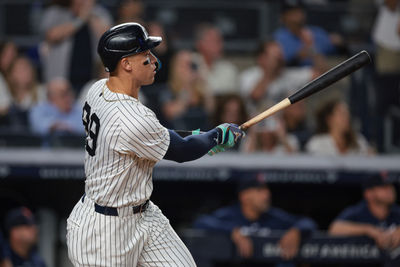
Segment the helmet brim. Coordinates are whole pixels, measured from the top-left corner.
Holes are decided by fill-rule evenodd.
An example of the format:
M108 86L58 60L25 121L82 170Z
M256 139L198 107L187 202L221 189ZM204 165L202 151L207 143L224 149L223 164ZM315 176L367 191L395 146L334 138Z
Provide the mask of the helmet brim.
M121 58L129 57L130 56L152 49L157 46L162 42L162 37L150 36L149 36L143 45L139 49L134 52L123 55Z
M162 37L154 36L149 36L147 40L146 41L146 45L147 49L151 49L159 45L162 41Z

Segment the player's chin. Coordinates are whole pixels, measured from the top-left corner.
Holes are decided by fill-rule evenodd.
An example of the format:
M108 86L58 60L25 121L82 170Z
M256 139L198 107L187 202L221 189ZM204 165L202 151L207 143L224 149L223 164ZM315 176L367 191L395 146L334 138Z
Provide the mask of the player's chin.
M153 84L155 79L154 74L152 77L148 77L150 78L146 80L143 84L144 85L148 85Z

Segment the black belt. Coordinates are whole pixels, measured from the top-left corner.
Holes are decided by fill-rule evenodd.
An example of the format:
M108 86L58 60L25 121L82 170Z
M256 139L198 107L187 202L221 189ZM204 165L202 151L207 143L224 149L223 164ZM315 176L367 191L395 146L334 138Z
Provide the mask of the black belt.
M113 207L101 206L95 203L94 205L95 207L95 211L101 214L107 215L110 216L118 216L118 209ZM141 212L143 212L148 208L149 204L149 200L146 200L143 204L136 206L134 206L132 207L133 213L134 214ZM82 198L82 202L84 202L85 194L84 194Z

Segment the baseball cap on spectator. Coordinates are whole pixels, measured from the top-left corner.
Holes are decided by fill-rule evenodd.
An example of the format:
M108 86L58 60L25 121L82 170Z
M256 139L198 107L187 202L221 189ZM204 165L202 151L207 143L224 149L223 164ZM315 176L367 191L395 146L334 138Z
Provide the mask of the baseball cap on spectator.
M374 187L381 186L390 185L391 183L388 178L387 175L387 173L383 172L384 173L379 173L373 174L366 178L363 183L362 186L363 190L366 190Z
M304 5L301 0L285 0L283 1L282 2L282 7L281 9L282 13L283 13L290 10L300 8L304 8Z
M268 187L264 177L259 175L256 176L247 178L243 178L238 181L238 186L237 190L239 193L247 189L252 188L264 188Z
M25 207L19 207L8 212L8 213L5 220L5 227L7 232L8 232L14 227L24 225L36 225L35 220L31 210Z

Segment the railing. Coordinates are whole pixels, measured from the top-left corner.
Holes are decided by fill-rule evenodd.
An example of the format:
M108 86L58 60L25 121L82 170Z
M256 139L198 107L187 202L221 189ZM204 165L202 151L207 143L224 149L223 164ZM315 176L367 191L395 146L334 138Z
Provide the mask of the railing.
M381 250L375 245L374 241L366 237L333 237L324 232L319 232L314 234L310 237L302 241L299 251L293 262L298 263L339 264L379 264L390 263L390 266L399 266L400 262L400 247L388 250ZM240 262L245 263L246 261L237 254L236 249L229 236L224 234L199 230L187 230L182 233L182 237L192 254L198 266L207 267L213 266L213 262ZM278 244L283 232L269 230L259 234L253 234L249 236L253 242L254 256L250 259L253 261L269 263L275 263L284 261L280 256L280 249Z
M348 185L360 184L367 175L384 170L388 172L388 179L396 183L400 183L400 156L390 156L358 157L354 156L342 157L325 157L300 154L296 155L245 154L225 152L211 157L207 155L198 160L181 164L165 160L160 161L156 166L153 174L154 180L233 181L242 177L257 176L263 176L268 183L289 184L304 184L329 185L333 184ZM49 149L22 148L18 149L0 149L0 178L11 178L16 177L38 179L84 179L83 167L84 155L84 149Z

